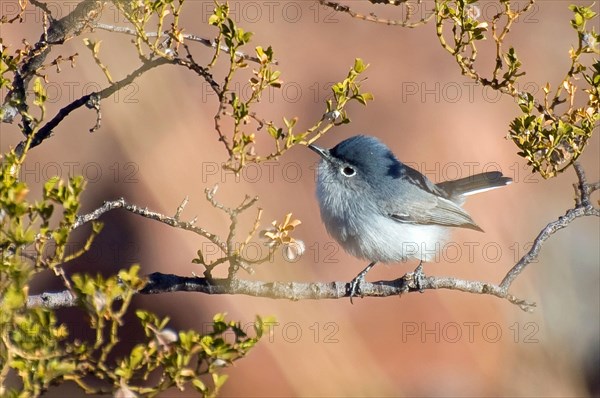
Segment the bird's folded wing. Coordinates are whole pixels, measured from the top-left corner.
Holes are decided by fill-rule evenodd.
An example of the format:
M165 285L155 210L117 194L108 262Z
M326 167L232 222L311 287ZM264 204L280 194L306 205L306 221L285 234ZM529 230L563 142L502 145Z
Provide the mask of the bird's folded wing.
M431 193L422 192L421 190L418 201L401 198L389 203L385 210L388 216L398 222L405 223L428 225L436 225L467 228L479 231L483 231L462 208L449 200Z

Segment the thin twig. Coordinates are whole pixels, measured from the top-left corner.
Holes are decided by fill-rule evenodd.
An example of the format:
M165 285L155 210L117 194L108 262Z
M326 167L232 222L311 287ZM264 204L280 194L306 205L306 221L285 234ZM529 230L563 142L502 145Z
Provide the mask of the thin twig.
M578 207L567 211L565 215L560 217L555 221L548 224L542 230L535 239L531 248L507 274L502 281L500 286L503 290L507 290L514 281L525 268L528 265L537 259L540 250L543 244L548 238L559 230L565 228L576 219L585 216L600 216L600 211L592 207L582 208L584 207Z
M29 135L34 130L31 121L27 116L28 107L26 97L29 84L36 73L43 65L47 57L50 53L53 45L62 44L80 33L94 19L98 16L106 1L90 0L83 0L76 5L72 12L57 20L51 19L49 27L27 54L26 60L15 74L12 84L13 89L8 91L2 106L3 110L1 122L10 122L18 114L22 115L24 135Z
M59 110L56 115L36 132L31 141L29 149L33 148L39 145L46 139L52 135L53 129L57 127L70 113L84 105L95 109L99 112L97 108L93 104L98 102L102 99L108 98L117 91L130 84L137 78L147 71L158 66L169 63L172 61L162 58L158 58L143 64L129 75L100 91L91 93L83 96ZM28 140L23 140L18 145L16 149L16 153L21 155ZM100 119L97 114L97 118L96 127Z
M35 0L29 0L29 2L33 5L37 7L45 13L52 22L53 20L52 12L51 10L46 3L43 3L39 1Z
M242 249L236 247L234 240L236 236L236 229L238 222L238 216L258 201L258 196L252 197L246 196L238 206L234 208L227 207L216 200L215 195L218 189L218 185L205 189L206 198L212 206L228 214L230 221L229 232L226 241L227 252L228 257L219 260L210 264L204 264L206 267L205 276L210 277L212 269L217 265L228 260L230 264L228 276L231 280L235 275L240 267L252 274L254 271L244 260L239 254Z
M573 167L576 173L578 178L579 204L584 207L590 206L590 187L587 181L584 170L579 161L573 161Z
M114 32L137 36L137 32L133 29L126 27L109 25L101 23L93 24L93 28ZM217 47L217 43L213 40L208 39L192 34L181 34L182 37L187 40L197 42L213 49ZM238 58L258 63L261 62L259 58L244 53L240 51L236 51L235 54ZM145 32L146 37L168 37L168 33L149 32ZM219 45L220 50L226 53L230 53L230 48L224 45ZM274 63L277 64L276 60Z
M376 15L372 14L367 15L356 12L349 7L333 1L319 0L319 3L324 6L332 9L338 12L342 12L347 14L354 18L376 23L411 28L415 28L425 24L431 20L436 13L432 12L428 16L424 17L417 21L411 22L412 13L411 6L406 4L407 13L405 17L401 20L390 19L377 17ZM396 6L404 2L390 3L386 1L370 1L374 3L382 3L391 4Z
M585 216L600 216L600 210L590 205L589 195L592 190L586 180L585 173L579 162L575 161L573 166L579 181L578 186L578 198L576 198L576 204L574 208L568 210L565 215L550 223L543 228L534 241L532 247L506 275L500 284L500 288L506 293L510 286L525 268L528 265L536 259L543 244L548 238L559 230L565 228L576 219Z
M227 248L217 235L211 233L202 228L196 226L191 222L182 221L177 218L164 215L126 202L124 198L113 201L107 201L100 207L89 213L77 217L75 222L72 227L73 230L87 223L98 219L104 214L112 210L121 208L130 212L165 224L173 227L182 229L193 232L209 240L220 248L223 252L227 253Z
M180 218L180 216L184 209L187 205L189 201L189 197L187 196L186 196L176 210L174 217L175 220L179 220Z

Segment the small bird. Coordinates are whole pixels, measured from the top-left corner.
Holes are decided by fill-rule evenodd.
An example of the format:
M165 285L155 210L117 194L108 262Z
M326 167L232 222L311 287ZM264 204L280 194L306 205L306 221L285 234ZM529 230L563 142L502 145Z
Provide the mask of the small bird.
M356 257L370 261L369 265L350 282L349 293L350 298L356 295L366 274L377 262L390 263L403 261L413 258L420 260L417 270L421 272L422 262L430 261L449 237L451 227L459 227L484 232L461 207L467 196L508 185L513 180L496 171L477 174L469 177L434 184L423 174L399 161L388 147L375 137L363 135L357 135L343 141L331 149L325 149L311 144L307 146L322 157L318 168L317 193L321 216L328 232L347 252Z

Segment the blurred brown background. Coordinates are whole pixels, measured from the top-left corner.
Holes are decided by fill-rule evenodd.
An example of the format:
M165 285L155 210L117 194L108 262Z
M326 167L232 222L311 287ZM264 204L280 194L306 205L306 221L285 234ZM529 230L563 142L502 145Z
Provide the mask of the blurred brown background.
M203 328L216 312L227 312L230 318L252 323L255 314L276 316L279 323L271 335L227 372L231 375L222 396L598 396L600 343L599 230L598 219L581 219L552 237L544 247L537 263L530 266L513 285L513 294L539 303L535 313L525 313L505 300L450 291L429 291L397 298L345 300L288 302L239 296L216 296L182 293L137 297L133 304L170 317L173 329ZM438 262L426 265L425 273L497 282L526 250L539 231L573 204L572 170L548 182L532 174L511 141L504 138L518 109L512 99L473 85L439 44L431 23L414 30L355 20L309 1L235 1L231 3L233 20L254 34L252 45L273 46L282 73L283 88L264 97L259 111L266 121L299 116L299 128L307 128L321 117L331 82L342 80L357 56L370 63L363 89L376 95L374 103L349 108L352 124L334 129L318 143L328 147L354 134L366 133L383 139L401 159L438 181L498 168L516 181L509 187L471 198L465 207L486 233L458 229ZM29 153L23 177L37 194L42 181L54 175L83 174L89 181L82 211L90 211L105 201L123 196L133 203L171 215L186 195L191 199L182 217L198 217L198 224L214 232L226 233L229 220L205 202L204 188L220 184L219 199L226 204L237 204L246 194L260 196L264 225L291 212L303 222L294 236L304 241L308 250L298 262L287 262L279 252L274 261L257 268L254 278L262 280L350 281L366 264L344 253L324 230L314 196L316 155L304 148L294 148L277 163L248 168L237 182L233 175L216 170L226 155L212 127L217 98L205 82L186 69L168 66L151 71L114 97L102 102L102 129L90 135L96 114L84 108L71 115L42 146ZM203 270L190 262L200 247L209 260L215 249L197 236L117 210L102 218L107 225L91 252L67 270L108 273L139 262L144 273L201 274ZM527 73L520 85L537 93L547 81L556 86L569 68L568 50L577 40L569 24L568 1L538 1L531 13L515 24L506 42L515 46ZM58 49L49 57L79 53L74 70L64 63L60 74L48 69L49 115L72 100L108 84L79 37ZM115 79L121 79L139 64L129 36L99 31L81 36L103 40L100 55ZM206 24L214 4L210 1L188 1L182 22L187 32L211 38L215 31ZM31 10L22 26L2 26L3 43L16 48L24 36L32 43L40 36L41 13ZM595 135L581 160L591 182L599 179L599 138ZM368 280L395 279L417 265L410 263L375 267ZM376 12L379 17L401 18L401 9L346 1L362 13ZM2 152L21 140L16 126L0 125ZM482 19L489 20L499 9L498 1L481 2ZM487 74L493 61L489 41L481 52L481 68ZM64 16L77 2L47 2L58 16ZM120 27L126 23L108 6L101 21ZM37 291L60 288L50 275L33 287ZM207 62L211 52L197 44L191 44L199 62ZM2 15L14 10L16 1L2 1ZM122 339L134 341L139 330L126 328ZM413 4L418 15L431 8L433 3ZM77 310L60 311L64 319L77 319ZM74 395L76 390L62 389L51 392L56 396ZM250 211L241 230L249 229L254 212ZM192 395L172 390L164 396ZM83 323L79 336L87 334Z

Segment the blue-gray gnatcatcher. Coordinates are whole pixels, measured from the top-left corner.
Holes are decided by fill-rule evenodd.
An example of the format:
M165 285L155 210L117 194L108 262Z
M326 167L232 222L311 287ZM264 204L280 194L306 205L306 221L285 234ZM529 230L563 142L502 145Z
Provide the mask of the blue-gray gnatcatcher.
M379 140L370 136L359 135L344 140L330 150L312 145L308 146L322 157L318 168L317 195L322 219L329 234L348 252L356 257L370 261L369 265L351 282L349 294L352 299L368 271L378 262L390 263L415 258L420 260L418 269L421 273L421 263L430 261L448 237L451 226L483 231L461 207L466 196L507 185L513 181L499 172L487 172L456 180L435 184L418 171L398 161L389 148Z

